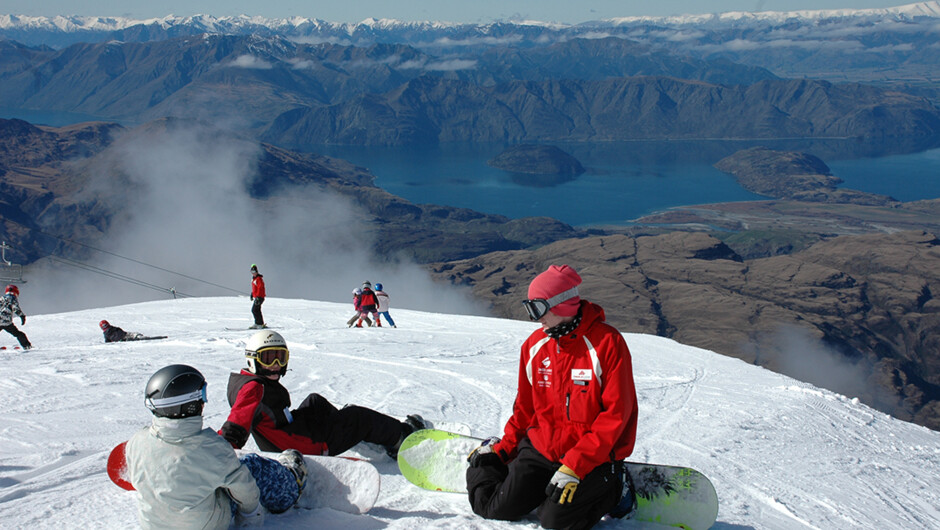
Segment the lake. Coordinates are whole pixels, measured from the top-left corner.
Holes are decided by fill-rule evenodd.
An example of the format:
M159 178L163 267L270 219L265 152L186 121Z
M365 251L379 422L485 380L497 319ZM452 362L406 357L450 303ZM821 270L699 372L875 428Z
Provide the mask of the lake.
M566 143L548 141L574 156L587 168L587 172L573 179L517 174L489 167L486 162L507 147L503 144L448 144L404 147L302 146L303 150L345 159L369 169L376 177L375 185L410 201L466 208L509 217L548 216L576 226L626 224L641 216L673 206L766 199L741 188L733 177L711 167L715 162L739 150L758 145L778 149L804 151L820 157L843 182L842 187L891 196L901 201L940 198L940 145L936 139L925 143L865 143L854 140L807 140L747 141L703 140ZM96 119L85 115L55 112L29 111L0 108L0 116L59 126Z
M845 180L841 187L887 195L903 201L940 198L940 148L908 153L873 157L868 155L882 152L881 146L861 146L855 141L841 140L824 142L796 141L753 142L731 141L649 141L590 143L550 143L575 156L589 171L570 180L511 173L490 167L485 163L505 149L505 145L483 144L449 144L415 147L378 147L314 146L311 151L342 158L369 169L376 177L377 186L415 203L433 203L504 215L513 218L544 215L578 226L613 224L628 224L632 219L673 206L767 199L742 189L733 177L714 168L714 162L739 150L756 145L809 152L822 158L835 175Z

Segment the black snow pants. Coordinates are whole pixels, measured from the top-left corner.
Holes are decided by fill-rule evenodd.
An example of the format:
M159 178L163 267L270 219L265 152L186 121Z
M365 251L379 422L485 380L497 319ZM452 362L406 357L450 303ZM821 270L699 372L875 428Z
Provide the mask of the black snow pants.
M5 326L0 327L3 330L9 333L15 337L18 341L21 347L26 348L31 347L31 344L27 337L25 333L18 329L13 323Z
M518 520L537 508L536 514L543 528L562 529L584 529L593 527L607 512L616 506L622 491L621 478L613 462L602 464L581 479L571 503L563 505L551 501L544 491L561 463L552 462L541 455L526 438L519 443L518 456L507 465L500 464L471 467L467 470L467 487L471 506L474 513L488 519Z
M251 311L254 318L254 324L258 326L264 325L263 317L261 309L264 299L262 298L255 298L252 305Z
M328 448L329 455L339 455L360 442L374 443L388 448L397 446L404 432L404 424L399 420L365 407L350 405L338 409L325 398L313 392L292 412L293 422L284 428L289 432L306 436L317 442L325 442Z

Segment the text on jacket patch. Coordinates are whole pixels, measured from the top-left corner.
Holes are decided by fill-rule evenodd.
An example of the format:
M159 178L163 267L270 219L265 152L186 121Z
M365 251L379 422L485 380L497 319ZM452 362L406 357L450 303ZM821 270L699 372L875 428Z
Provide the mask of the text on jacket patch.
M552 361L546 356L541 362L541 367L537 368L538 377L536 383L537 386L541 388L551 388L551 378L552 370L550 366Z
M572 381L590 381L592 378L592 371L589 369L572 369L571 376Z

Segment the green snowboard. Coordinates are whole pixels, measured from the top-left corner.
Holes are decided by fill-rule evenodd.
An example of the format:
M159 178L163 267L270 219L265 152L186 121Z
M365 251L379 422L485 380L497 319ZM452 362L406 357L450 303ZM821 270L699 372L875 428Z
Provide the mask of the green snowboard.
M710 528L717 519L718 501L716 491L708 478L692 468L639 463L623 462L633 481L636 493L636 509L628 518L634 520L654 523L693 530ZM398 463L403 476L412 483L426 490L462 493L466 493L466 483L467 455L483 441L479 438L433 429L415 431L404 440L399 450Z

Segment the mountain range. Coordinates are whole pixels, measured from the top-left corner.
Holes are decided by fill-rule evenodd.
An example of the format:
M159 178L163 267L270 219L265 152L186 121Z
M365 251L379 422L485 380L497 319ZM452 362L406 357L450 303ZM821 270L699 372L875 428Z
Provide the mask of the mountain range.
M377 44L366 48L334 45L300 45L281 37L208 35L142 43L76 44L62 50L28 48L13 42L0 42L0 96L6 107L77 113L134 123L171 116L226 122L262 140L282 146L309 146L318 144L393 145L433 142L525 142L563 140L604 140L710 138L858 138L870 141L905 138L940 138L940 111L926 98L892 89L855 83L834 84L828 81L774 79L766 72L744 69L748 83L739 77L742 70L702 63L699 77L724 79L724 83L674 77L674 57L661 54L652 69L649 61L611 61L633 45L618 39L570 41L553 49L550 63L538 62L534 51L502 51L503 60L479 63L470 71L428 71L412 66L437 60L410 46ZM584 78L564 77L562 64L580 64L593 75Z
M459 54L510 46L522 49L540 49L577 38L596 39L611 36L644 44L648 49L698 59L719 59L772 71L782 77L805 77L838 81L903 81L922 86L924 80L936 79L940 51L936 46L935 26L940 15L940 3L936 0L880 9L809 10L786 12L738 12L660 17L626 17L572 24L530 21L502 21L485 24L460 24L441 22L405 22L388 19L367 19L355 24L337 23L300 16L278 19L253 16L215 17L207 14L188 17L169 16L144 20L115 17L90 17L68 16L44 17L0 15L0 37L31 45L44 45L60 49L79 42L146 42L202 34L256 35L262 37L281 36L302 43L328 43L366 47L376 44L406 44L434 53L455 53L451 67L473 59Z

